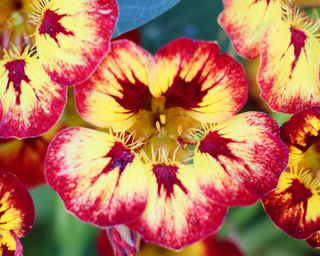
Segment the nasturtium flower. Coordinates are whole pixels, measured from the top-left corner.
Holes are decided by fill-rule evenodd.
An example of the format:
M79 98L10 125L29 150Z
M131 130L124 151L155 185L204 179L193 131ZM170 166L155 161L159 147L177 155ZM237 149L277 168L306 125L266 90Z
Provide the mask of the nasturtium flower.
M320 213L319 209L320 201L320 182L319 178L320 170L320 108L313 108L313 109L302 111L292 117L288 122L283 125L281 132L281 136L283 140L289 147L289 164L287 170L281 174L278 185L275 191L269 193L263 200L265 210L277 226L296 239L306 239L314 234L313 241L319 240L319 236L315 234L320 228Z
M77 0L73 1L53 0L5 0L0 3L0 18L1 22L0 31L1 38L0 60L0 138L23 138L39 136L49 130L57 121L61 114L66 102L67 85L75 85L81 83L91 75L109 50L111 37L118 14L116 0Z
M287 164L287 148L280 139L278 126L272 118L263 113L251 112L235 115L244 105L247 97L248 87L244 72L240 64L228 55L221 52L217 43L180 38L164 46L154 56L129 40L120 40L113 43L109 54L90 79L75 88L76 105L80 115L91 124L107 131L97 131L85 128L69 128L60 132L50 143L46 159L46 177L48 182L64 201L67 209L82 220L104 227L111 225L124 224L141 234L144 240L177 250L214 233L222 224L228 207L248 205L254 203L269 191L275 188L280 174Z
M32 199L26 188L22 185L14 175L6 172L0 172L0 255L7 255L22 256L22 246L19 239L27 235L30 231L34 222L34 208Z
M261 63L258 75L258 82L262 91L261 96L273 110L285 113L295 113L307 108L320 106L320 53L319 22L312 19L295 7L295 4L302 4L302 0L298 3L294 1L274 0L263 0L255 1L251 0L239 1L226 0L224 10L220 16L220 23L226 31L231 39L236 50L239 54L247 58L256 58L260 55Z

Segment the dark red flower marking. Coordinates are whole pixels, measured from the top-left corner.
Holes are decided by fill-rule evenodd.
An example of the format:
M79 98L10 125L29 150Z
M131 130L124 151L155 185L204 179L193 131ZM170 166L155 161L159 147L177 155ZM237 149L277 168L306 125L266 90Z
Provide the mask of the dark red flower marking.
M94 184L103 174L107 174L117 169L119 170L119 172L117 182L117 186L123 172L127 166L129 164L133 162L134 158L134 154L128 149L120 142L115 142L114 146L110 149L110 151L106 154L105 158L110 158L110 159L109 163L105 166L101 173L94 178L91 183Z
M114 96L112 96L121 106L127 110L128 110L128 113L138 113L141 109L150 110L151 108L151 102L152 96L150 92L148 87L139 80L134 73L132 71L132 75L136 83L132 84L127 78L124 80L120 78L118 78L110 69L110 71L114 76L118 82L121 86L121 88L120 92L122 93L122 97Z
M120 175L124 170L129 163L132 163L134 156L129 149L128 149L120 142L116 142L106 156L106 157L111 158L111 159L107 166L103 169L103 173L107 173L117 168L120 170Z
M306 209L307 209L308 199L313 195L311 191L302 183L297 179L294 179L291 184L291 186L284 192L292 194L291 195L291 202L290 202L292 206L298 205L302 203L303 204L303 208ZM305 214L306 214L306 210L305 209Z
M304 31L296 29L297 28L292 27L290 28L291 36L291 40L290 45L293 45L294 49L294 53L295 57L294 61L292 64L292 71L293 71L298 61L302 50L305 46L305 43L307 39L307 36Z
M297 114L292 116L289 121L284 124L281 129L281 139L289 146L293 146L297 148L303 152L305 152L312 146L316 144L316 149L320 152L320 130L315 131L315 128L315 127L309 125L310 119L315 118L320 120L320 108L314 108L302 111ZM314 132L316 132L317 135L314 135Z
M26 64L25 60L14 60L5 64L5 68L7 69L8 73L8 80L6 90L8 90L11 83L12 83L14 89L17 93L16 100L16 104L20 104L21 89L21 85L22 81L27 82L25 83L30 83L30 79L28 77L25 73L25 68Z
M180 107L186 110L191 110L189 109L200 107L199 105L203 100L203 99L211 89L215 86L219 84L222 79L212 84L211 86L204 90L202 90L202 86L205 82L207 80L207 76L202 76L202 72L206 63L206 61L203 66L194 77L191 81L186 81L180 77L179 73L175 78L171 87L170 86L165 94L166 100L166 108L176 107Z
M5 256L15 256L15 251L13 251L9 250L9 248L6 244L2 244L4 245L1 245L0 250L1 248L0 252L2 252L2 254L0 255Z
M58 45L59 47L59 43L57 37L60 34L69 35L73 36L75 34L71 31L67 31L65 27L60 23L61 19L67 16L68 15L64 14L60 15L53 11L49 9L45 11L41 26L39 28L39 34L45 35L49 35Z
M203 153L207 153L211 155L212 157L216 158L220 156L225 156L231 158L235 158L234 153L233 155L230 149L229 150L228 144L234 142L232 139L222 137L217 131L210 131L206 136L201 142L199 147L199 151Z
M187 193L187 189L185 187L177 177L178 169L178 167L174 165L155 164L152 166L152 170L156 178L158 185L158 195L160 196L162 187L164 189L166 194L166 198L170 198L171 196L174 192L174 186L176 185L185 193Z

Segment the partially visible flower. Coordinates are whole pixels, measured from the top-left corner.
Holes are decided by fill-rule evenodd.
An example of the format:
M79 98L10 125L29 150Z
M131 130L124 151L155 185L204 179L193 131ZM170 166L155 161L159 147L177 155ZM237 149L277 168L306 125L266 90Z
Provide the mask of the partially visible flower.
M30 231L34 222L34 208L32 199L27 190L17 179L14 175L4 172L0 172L0 254L5 256L10 255L19 256L23 256L23 249L19 239L27 235Z
M277 187L275 191L269 193L263 200L265 210L277 226L296 239L305 239L310 238L309 242L313 244L319 241L319 237L316 232L320 231L320 213L319 209L320 201L320 183L319 179L320 175L320 109L316 108L303 111L293 116L288 122L283 125L280 135L289 148L289 164L287 169L281 176Z
M140 252L137 256L201 256L242 256L243 254L239 248L236 243L228 239L219 239L215 236L211 236L203 240L198 242L192 245L188 246L179 252L174 252L164 248L154 245L142 243ZM99 233L97 241L97 248L99 256L113 256L113 251L105 231Z
M177 250L215 232L223 222L228 207L248 205L255 202L276 186L280 174L287 164L287 150L279 137L279 129L274 120L265 114L256 112L250 112L233 116L244 106L247 96L248 88L244 72L240 64L226 54L221 54L217 43L198 41L182 38L174 41L163 47L154 56L130 41L122 40L113 43L111 52L91 78L83 84L76 87L76 104L80 115L91 124L101 128L109 128L107 132L81 128L71 128L61 131L50 143L46 160L46 177L49 184L59 193L68 210L84 221L103 227L111 225L125 224L142 235L144 240Z
M225 30L231 39L236 51L242 56L252 59L260 55L261 63L258 76L258 81L262 91L261 97L268 103L272 110L287 113L295 113L307 108L320 106L320 45L319 32L320 24L318 19L314 19L301 12L296 8L296 4L310 4L311 1L260 0L256 1L252 0L239 1L231 0L224 0L224 10L220 16L219 20L221 25Z
M108 52L111 38L118 13L115 0L79 0L71 1L54 0L50 1L46 0L3 0L0 6L5 11L0 13L0 37L2 44L0 56L0 138L23 138L39 136L49 130L59 119L66 103L66 85L76 85L88 78Z

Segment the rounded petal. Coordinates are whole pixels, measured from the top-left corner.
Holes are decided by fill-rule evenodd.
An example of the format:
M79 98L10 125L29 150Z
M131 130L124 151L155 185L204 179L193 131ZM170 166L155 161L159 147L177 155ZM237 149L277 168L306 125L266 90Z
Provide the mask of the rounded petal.
M150 89L155 98L164 95L166 98L166 108L175 107L179 107L187 111L194 118L202 122L221 122L231 117L243 107L247 99L248 91L248 85L245 73L242 67L238 62L228 55L220 52L218 44L214 42L196 41L185 38L180 38L168 44L157 52L156 57L157 64L150 82Z
M312 175L312 172L292 167L287 171L282 173L276 190L270 193L263 198L263 204L266 212L277 226L291 236L297 239L305 239L311 236L316 231L320 230L320 214L319 209L320 201L320 197L319 193L320 185L319 181Z
M195 150L194 162L200 186L206 195L218 203L230 206L239 206L253 204L265 194L276 187L279 176L286 166L288 159L288 155L287 148L280 139L278 126L272 118L265 114L256 112L248 112L239 115L223 123L215 125L205 133L204 137L198 144Z
M177 250L196 241L200 240L216 231L222 223L226 212L226 208L216 204L202 194L198 186L192 165L181 165L173 164L169 165L161 164L153 164L150 168L150 173L148 186L149 192L148 204L143 214L133 223L128 226L140 233L145 241L158 244L162 246Z
M104 127L112 127L116 130L121 131L131 127L134 123L139 110L150 110L151 106L151 100L152 96L148 88L148 67L152 61L152 55L147 52L133 42L126 40L120 40L112 43L111 50L107 57L90 79L75 88L75 94L76 104L79 114L87 121L95 126Z
M96 131L84 128L69 128L61 131L51 142L48 149L46 160L46 179L49 184L60 196L64 202L67 209L82 220L96 225L103 226L127 223L132 221L140 215L146 206L147 196L147 190L146 181L143 164L137 156L129 150L124 142L120 139L111 134Z
M51 81L49 77L42 67L39 61L36 57L29 57L25 52L22 56L11 58L7 58L0 61L0 101L1 105L0 128L0 138L25 138L38 136L48 131L58 120L61 115L66 103L67 89Z
M281 129L281 137L284 142L288 145L289 149L290 156L289 163L291 165L298 165L307 169L320 169L320 108L314 108L312 109L304 110L292 116L290 120L283 125Z
M44 174L44 163L46 152L47 147L49 143L42 137L37 138L21 140L15 140L13 139L0 141L0 170L14 173L25 186L29 188L40 184L45 183Z
M320 41L307 24L303 25L293 21L282 21L276 23L269 27L265 34L261 43L261 64L258 76L258 81L260 85L262 92L261 96L269 105L273 110L286 113L295 113L304 109L320 106Z
M0 235L0 249L1 255L6 256L23 256L23 248L21 243L19 239L16 234L12 231L8 231L3 233Z
M18 237L22 237L28 234L30 231L34 222L35 211L32 199L27 189L19 182L15 176L9 173L4 172L0 172L0 237L3 232L8 232L13 231Z
M314 248L320 248L320 231L319 231L315 233L312 236L306 240L309 245Z
M281 20L282 13L281 0L241 0L243 1L235 0L224 0L224 9L219 18L219 22L230 38L235 49L239 55L249 59L255 59L259 54L260 41L265 31L273 22Z
M53 80L64 85L75 85L80 83L87 79L94 71L109 50L111 38L117 20L118 14L117 4L115 0L77 0L71 1L55 0L49 1L41 1L46 3L40 9L41 16L35 21L38 25L35 35L37 49L40 59L43 64L45 69Z

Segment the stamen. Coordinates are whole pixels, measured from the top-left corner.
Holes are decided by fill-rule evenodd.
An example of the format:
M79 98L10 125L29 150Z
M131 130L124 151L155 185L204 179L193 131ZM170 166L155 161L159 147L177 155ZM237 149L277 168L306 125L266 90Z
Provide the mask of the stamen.
M160 114L159 119L160 119L160 123L163 125L167 124L166 123L166 115L162 114Z
M214 124L206 123L202 123L202 129L194 128L192 128L188 129L187 133L185 136L186 139L192 144L196 144L203 139L207 132L211 130L216 130L216 125L218 124L212 123Z
M28 14L29 22L34 25L37 26L41 23L41 20L43 15L43 11L47 6L50 2L50 0L33 0L33 2L31 5L33 10L32 12Z
M122 142L132 151L140 149L146 143L146 139L143 137L136 139L135 131L131 132L132 133L124 132L115 133L111 130L113 129L109 129L109 133L111 133Z

